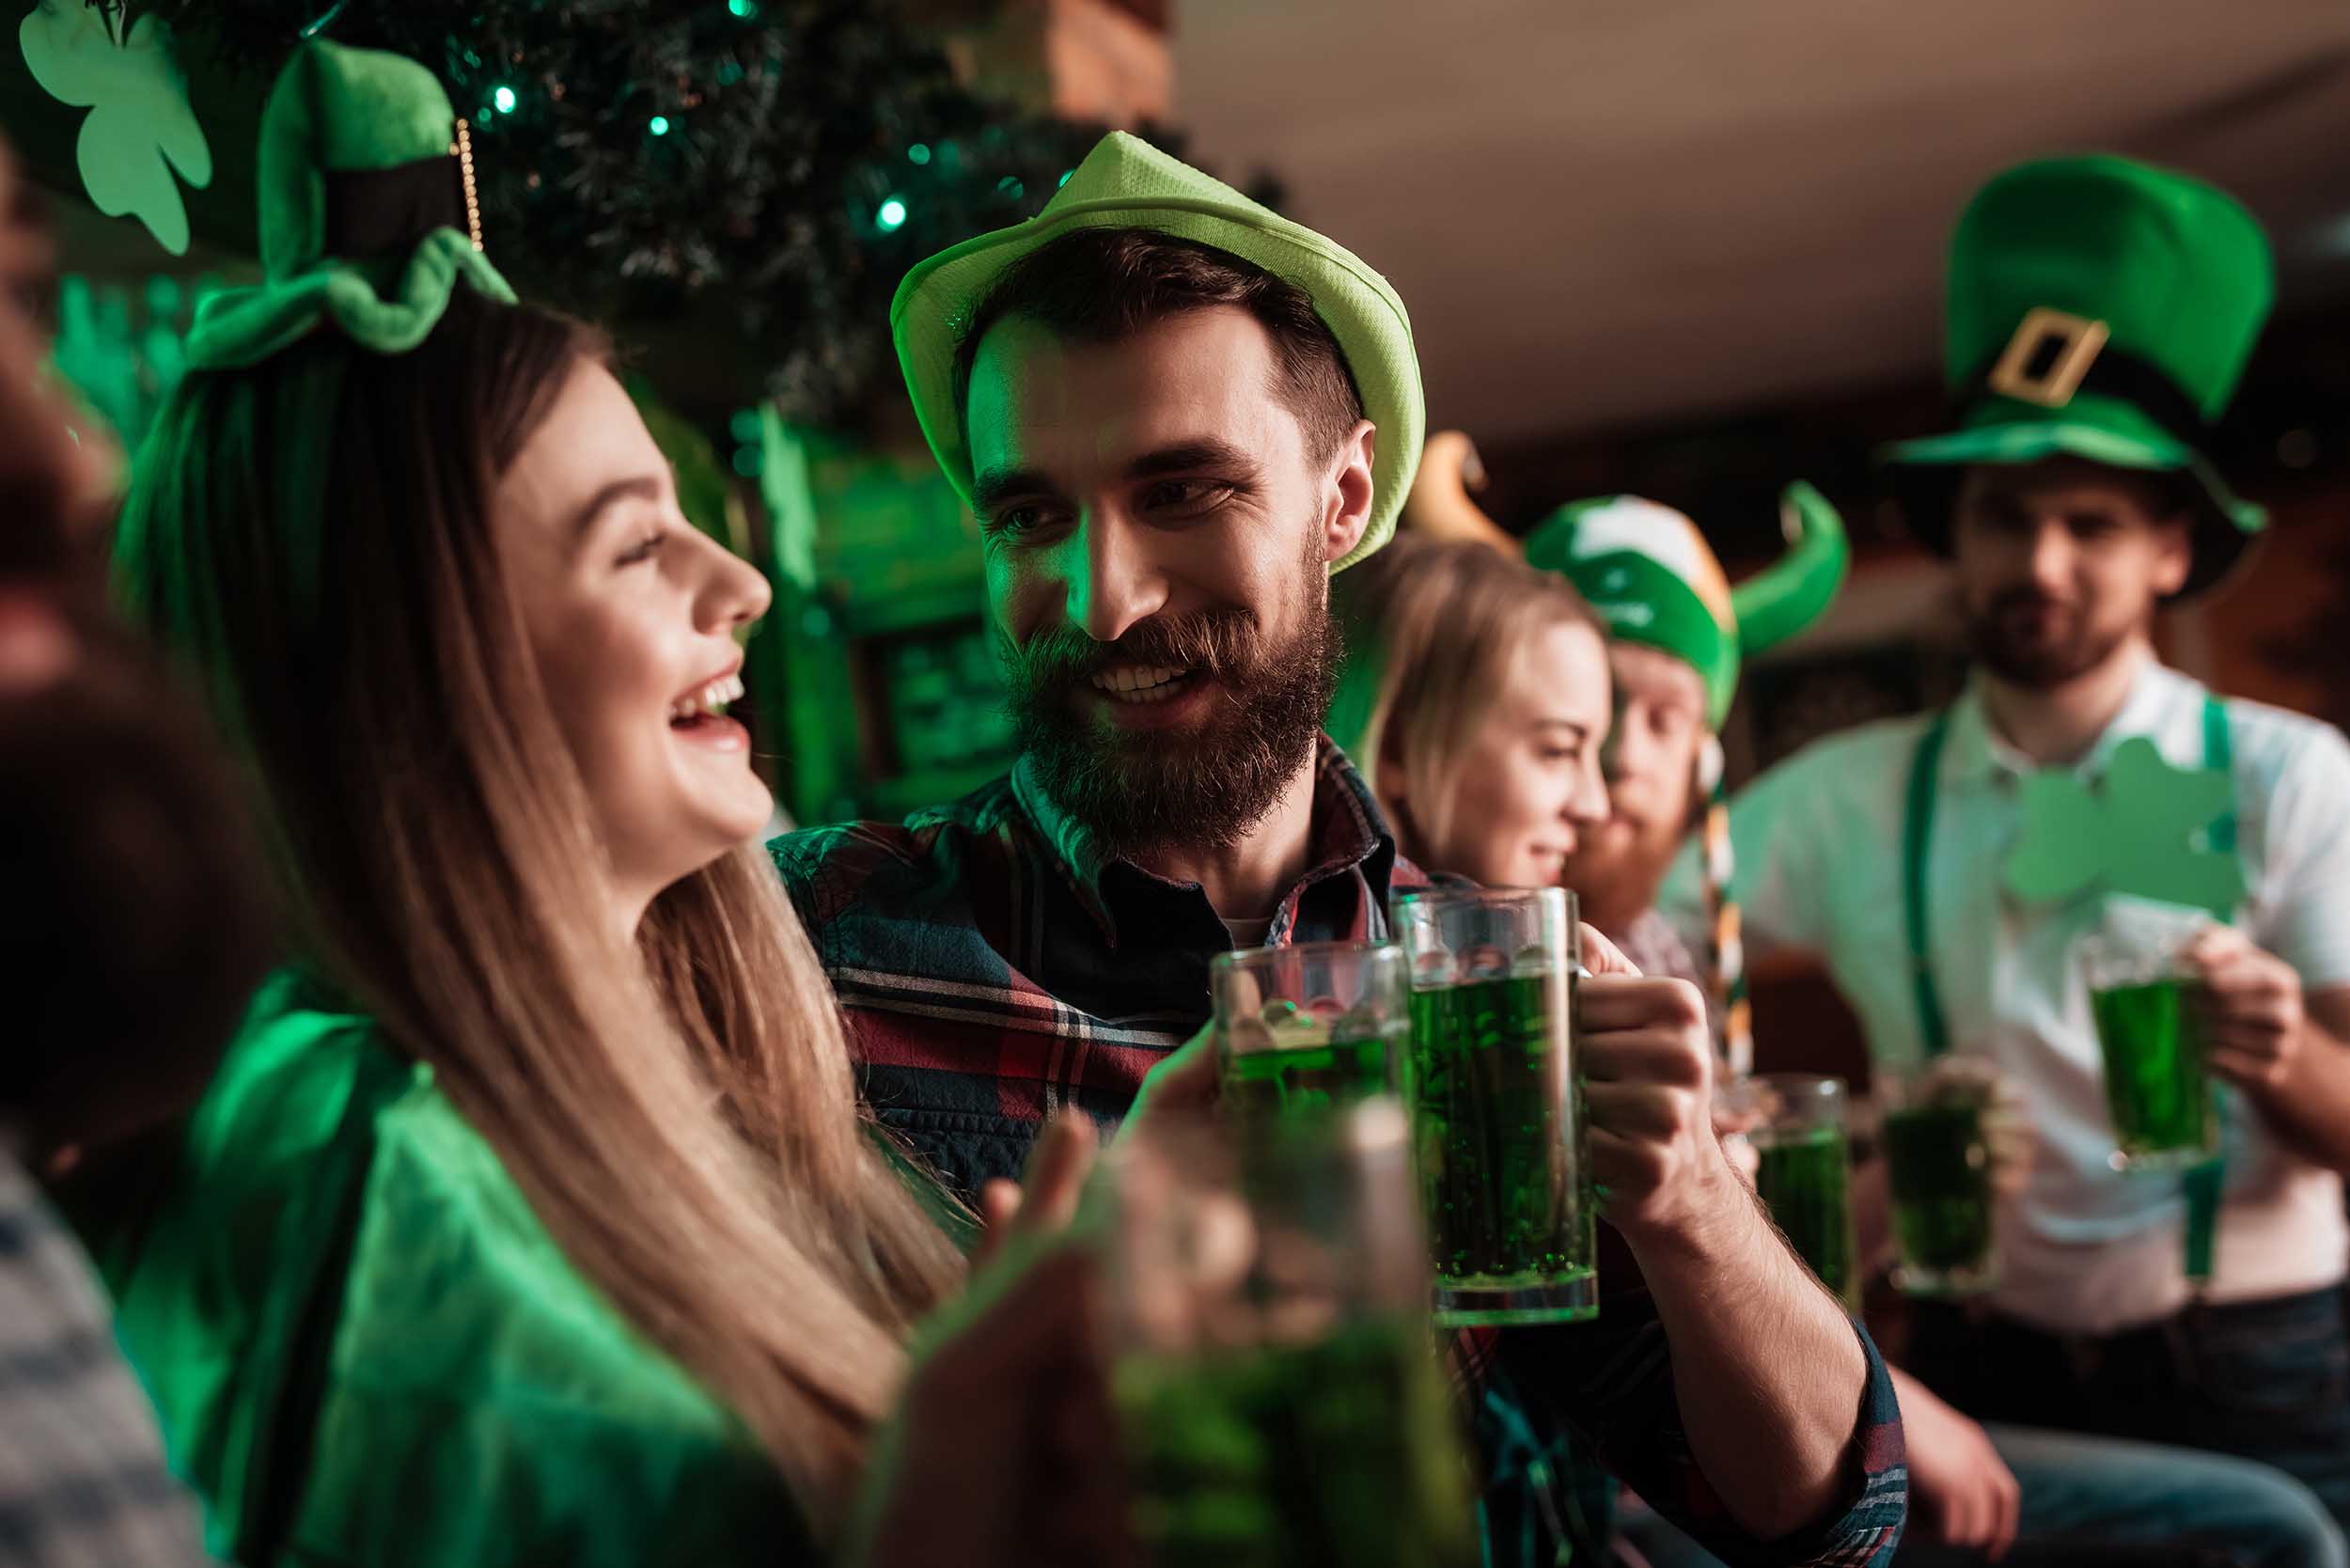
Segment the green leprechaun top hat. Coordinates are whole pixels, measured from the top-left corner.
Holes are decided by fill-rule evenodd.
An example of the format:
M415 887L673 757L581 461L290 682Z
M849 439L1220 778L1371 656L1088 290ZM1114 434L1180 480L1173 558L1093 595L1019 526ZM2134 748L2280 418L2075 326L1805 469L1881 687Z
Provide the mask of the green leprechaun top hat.
M943 471L967 504L972 494L972 463L953 373L957 351L974 315L1008 267L1062 234L1084 227L1148 228L1224 250L1304 290L1337 340L1375 434L1373 510L1359 543L1332 568L1340 571L1377 551L1391 536L1421 450L1425 420L1421 382L1408 315L1387 281L1347 250L1126 133L1104 135L1039 214L1017 226L977 237L923 260L909 272L894 297L889 319L901 366L923 432Z
M1961 412L1956 431L1888 447L1880 456L1912 531L1932 548L1946 553L1957 479L1965 464L2025 464L2064 455L2122 468L2185 474L2194 481L2195 565L2181 598L2220 581L2266 521L2264 510L2234 495L2205 455L2210 423L2226 411L2275 298L2270 245L2255 218L2228 195L2195 179L2119 157L2092 156L2035 161L1995 177L1967 206L1951 243L1947 297L1946 374Z
M1781 519L1790 548L1779 561L1733 588L1696 525L1682 512L1638 496L1618 495L1572 503L1556 510L1528 535L1524 547L1528 563L1565 575L1606 622L1612 637L1670 652L1695 667L1706 682L1709 728L1718 731L1735 694L1742 658L1797 635L1825 611L1842 583L1849 564L1849 546L1841 516L1814 487L1797 481L1781 495Z
M428 337L460 282L502 304L515 295L482 251L469 133L429 70L400 55L316 40L303 44L281 72L263 111L258 149L258 238L265 282L211 297L201 309L187 339L187 364L197 370L256 365L326 323L377 353L402 353Z

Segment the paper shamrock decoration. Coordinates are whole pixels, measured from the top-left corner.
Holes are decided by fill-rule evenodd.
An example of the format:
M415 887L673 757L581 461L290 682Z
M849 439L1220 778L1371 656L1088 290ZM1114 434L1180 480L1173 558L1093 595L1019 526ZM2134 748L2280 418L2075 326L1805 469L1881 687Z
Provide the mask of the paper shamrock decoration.
M150 15L121 30L121 6L86 0L41 0L20 26L20 41L30 72L42 88L68 105L90 107L77 142L78 168L93 206L108 216L135 215L174 256L187 252L189 222L178 181L203 189L212 178L212 160L207 140L193 112L166 24Z
M2033 774L2022 782L2025 832L2003 868L2006 886L2017 898L2036 902L2065 898L2086 890L2098 889L2210 911L2223 920L2231 917L2245 894L2244 873L2235 855L2208 848L2207 831L2232 805L2232 782L2225 771L2174 768L2150 739L2140 736L2123 742L2113 752L2104 777L2093 786L2059 768Z

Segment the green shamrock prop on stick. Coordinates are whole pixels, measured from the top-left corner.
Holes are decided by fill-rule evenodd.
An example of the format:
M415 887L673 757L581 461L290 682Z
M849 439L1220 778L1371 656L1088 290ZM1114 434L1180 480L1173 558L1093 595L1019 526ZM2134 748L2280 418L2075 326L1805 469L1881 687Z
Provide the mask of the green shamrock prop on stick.
M2224 771L2174 768L2150 739L2140 736L2124 741L2114 751L2103 779L2091 786L2064 770L2044 770L2023 780L2024 834L2003 867L2006 886L2018 899L2033 902L2060 900L2086 890L2099 889L2209 911L2220 919L2230 918L2245 894L2245 880L2237 857L2207 848L2207 830L2232 805L2232 781Z
M183 256L189 244L189 221L178 181L203 189L213 177L210 145L189 103L185 80L175 58L168 26L151 15L119 30L120 7L80 0L40 0L20 27L20 42L30 72L44 90L68 105L91 107L76 142L78 169L93 205L108 216L134 214L169 253Z

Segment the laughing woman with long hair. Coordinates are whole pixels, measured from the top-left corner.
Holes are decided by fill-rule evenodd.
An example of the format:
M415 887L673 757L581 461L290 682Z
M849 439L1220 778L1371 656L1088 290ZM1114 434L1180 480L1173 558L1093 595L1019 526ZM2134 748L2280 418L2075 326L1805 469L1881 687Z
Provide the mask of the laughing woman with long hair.
M88 1232L180 1466L212 1510L214 1549L242 1563L774 1562L838 1534L871 1435L904 1377L904 1337L964 1277L936 1188L894 1156L861 1112L825 978L754 842L769 806L725 702L739 692L737 635L768 603L762 578L682 521L669 472L588 329L514 301L462 228L353 239L396 180L436 199L461 188L446 102L421 69L390 56L314 44L287 71L263 119L264 287L215 305L190 341L191 370L149 439L118 532L117 570L130 606L180 660L242 754L299 940L181 1137L172 1179L135 1221L118 1210Z

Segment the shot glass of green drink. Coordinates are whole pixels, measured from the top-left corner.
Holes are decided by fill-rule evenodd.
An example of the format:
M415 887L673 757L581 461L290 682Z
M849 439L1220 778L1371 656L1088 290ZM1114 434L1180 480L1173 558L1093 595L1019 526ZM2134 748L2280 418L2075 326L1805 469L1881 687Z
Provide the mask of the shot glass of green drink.
M1250 1128L1284 1119L1326 1114L1376 1095L1400 1093L1410 1027L1404 956L1393 944L1332 942L1241 950L1218 955L1210 965L1221 1108L1237 1124Z
M1992 1145L1985 1120L1997 1112L1998 1077L1989 1065L1951 1057L1909 1075L1880 1074L1876 1092L1885 1108L1880 1139L1887 1162L1896 1262L1894 1284L1909 1294L1935 1297L1968 1295L1988 1290L1998 1282Z
M1445 1325L1546 1324L1596 1316L1594 1215L1573 1023L1578 954L1574 898L1560 888L1527 890L1448 889L1404 897L1395 906L1396 931L1410 965L1411 1047L1406 1076L1423 1205L1435 1275L1435 1320Z
M2107 925L2085 937L2078 946L2105 1071L2107 1106L2116 1136L2113 1168L2133 1172L2175 1172L2208 1161L2217 1149L2218 1119L2205 1064L2205 1047L2194 1003L2199 976L2185 953L2200 924L2177 919L2162 925L2144 918L2124 922L2109 916Z
M1098 1228L1110 1291L1111 1376L1134 1543L1149 1568L1465 1568L1477 1560L1470 1467L1426 1316L1427 1263L1411 1174L1407 1122L1399 1101L1384 1096L1323 1116L1279 1120L1246 1133L1230 1124L1159 1121L1122 1142L1104 1163L1110 1223Z
M1747 1135L1758 1156L1755 1188L1794 1251L1848 1309L1858 1309L1861 1287L1849 1191L1851 1164L1847 1131L1848 1090L1841 1078L1798 1074L1762 1074L1744 1078L1732 1091L1739 1107L1759 1120Z

